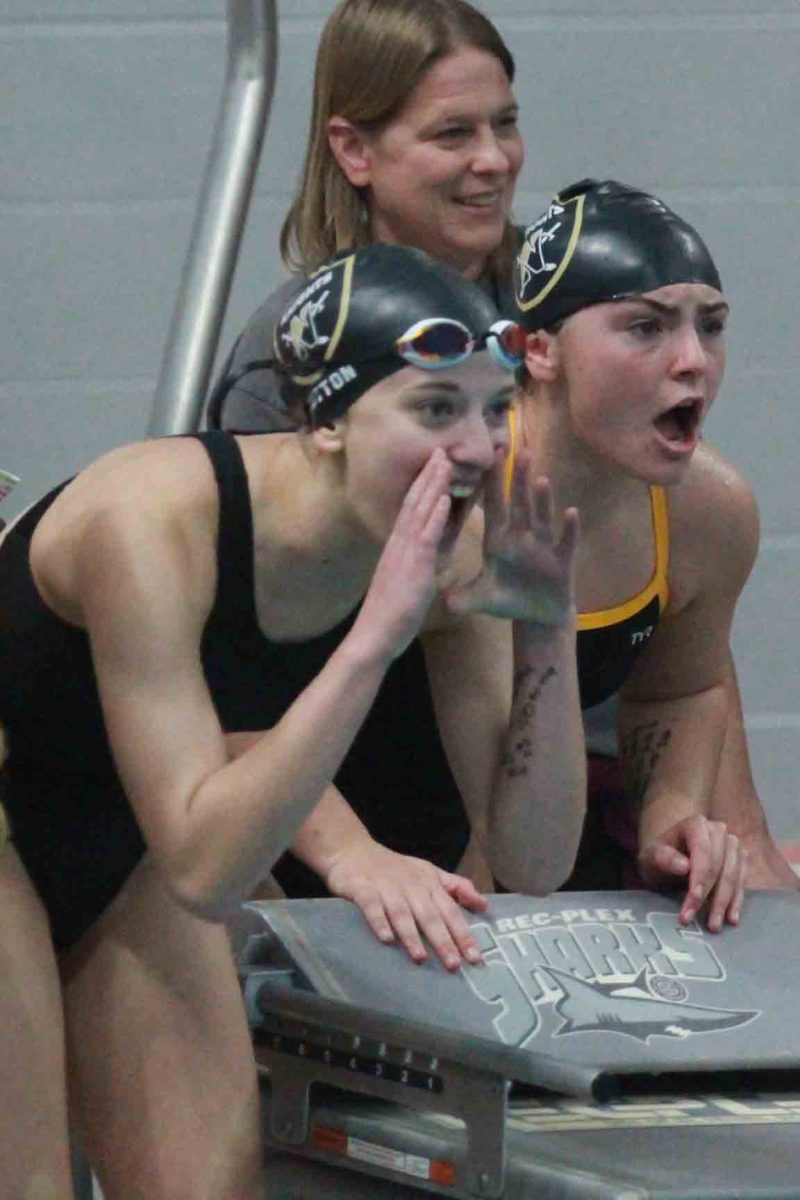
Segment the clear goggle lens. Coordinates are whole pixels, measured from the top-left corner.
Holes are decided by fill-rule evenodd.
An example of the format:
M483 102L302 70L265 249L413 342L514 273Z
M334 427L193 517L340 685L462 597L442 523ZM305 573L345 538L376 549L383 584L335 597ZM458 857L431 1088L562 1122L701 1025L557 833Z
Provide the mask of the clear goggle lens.
M396 351L407 362L427 370L439 370L453 367L467 360L473 352L486 348L495 364L507 371L514 370L524 362L525 332L522 327L508 320L501 320L494 323L486 333L476 337L460 322L444 318L430 318L414 323L396 343Z

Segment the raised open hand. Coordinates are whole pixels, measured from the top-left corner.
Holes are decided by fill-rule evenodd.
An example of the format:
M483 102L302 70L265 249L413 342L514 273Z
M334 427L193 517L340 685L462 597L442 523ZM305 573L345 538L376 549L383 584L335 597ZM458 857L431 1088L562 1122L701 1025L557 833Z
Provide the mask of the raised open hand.
M563 513L560 537L557 530L550 482L544 476L532 481L529 455L523 451L517 455L509 500L505 503L503 493L503 461L499 459L487 480L484 491L485 532L483 571L473 582L448 594L446 602L451 612L481 612L506 619L529 621L551 626L563 624L574 602L574 564L578 533L578 511L570 507Z

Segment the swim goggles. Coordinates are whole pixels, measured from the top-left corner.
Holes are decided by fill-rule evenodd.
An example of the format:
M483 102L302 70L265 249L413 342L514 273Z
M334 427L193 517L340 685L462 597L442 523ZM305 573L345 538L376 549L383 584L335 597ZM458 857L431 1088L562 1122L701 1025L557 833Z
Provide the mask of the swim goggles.
M486 333L475 336L459 321L449 318L426 318L415 323L393 344L396 355L411 364L430 371L452 368L467 360L473 353L486 349L497 366L506 371L515 371L524 361L526 331L522 326L509 320L497 320ZM209 398L208 419L210 428L220 428L223 403L227 393L247 375L258 370L274 370L282 364L273 356L248 361L235 372L229 372L229 366L235 354L234 346L220 379ZM355 361L361 369L365 364L381 362L391 357L391 351L373 359L357 357ZM334 362L317 364L319 370L336 370Z
M523 327L509 320L500 320L492 324L487 332L476 337L459 321L447 318L428 318L415 322L395 343L396 353L406 361L425 370L439 370L451 368L467 360L473 353L486 349L497 366L507 371L516 370L524 361L526 333Z

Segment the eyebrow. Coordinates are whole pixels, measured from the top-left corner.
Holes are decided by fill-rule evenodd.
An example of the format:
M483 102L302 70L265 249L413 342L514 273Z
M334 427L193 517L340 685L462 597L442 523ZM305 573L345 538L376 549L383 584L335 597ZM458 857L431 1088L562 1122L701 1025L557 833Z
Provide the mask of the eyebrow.
M644 296L622 298L621 303L640 303L665 316L673 316L678 313L680 306L675 304L669 304ZM729 312L729 304L723 300L710 302L701 302L698 306L699 310L705 313L720 311Z
M441 120L466 123L475 120L474 110L467 110L463 108L449 108L445 105L440 113L431 123L435 125ZM510 115L518 116L521 108L517 102L511 102L496 109L491 115L492 119Z
M463 390L461 386L451 381L431 379L432 380L409 385L403 390L408 394L414 394L431 392L435 392L439 393L446 392L453 394L462 394Z
M429 382L425 381L418 384L410 385L405 389L405 394L411 397L447 394L457 397L464 397L468 394L462 386L451 381L433 379ZM511 382L493 390L486 399L493 400L499 398L513 398L515 391L515 384Z

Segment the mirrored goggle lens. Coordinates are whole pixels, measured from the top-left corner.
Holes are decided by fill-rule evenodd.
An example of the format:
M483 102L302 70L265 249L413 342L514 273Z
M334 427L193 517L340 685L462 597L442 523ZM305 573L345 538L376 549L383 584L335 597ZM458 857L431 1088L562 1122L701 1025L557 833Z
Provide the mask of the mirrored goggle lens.
M494 362L505 370L514 370L523 364L525 352L526 330L520 325L504 319L493 324L485 337L486 346Z
M409 362L429 370L454 366L468 358L475 344L475 340L467 328L458 322L446 319L431 319L417 322L395 343L399 355Z

